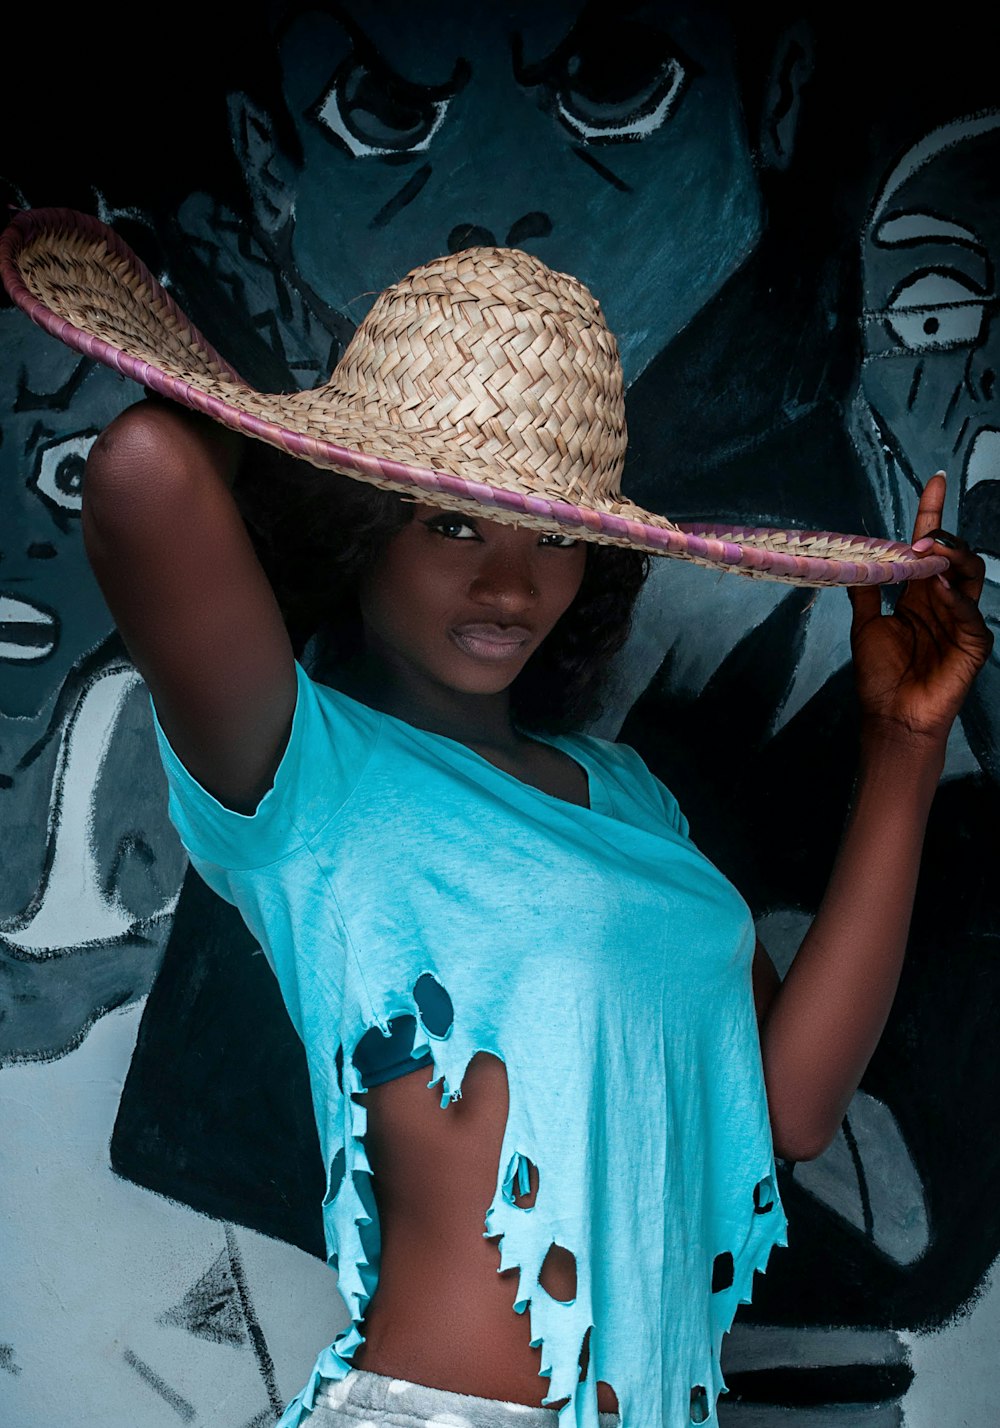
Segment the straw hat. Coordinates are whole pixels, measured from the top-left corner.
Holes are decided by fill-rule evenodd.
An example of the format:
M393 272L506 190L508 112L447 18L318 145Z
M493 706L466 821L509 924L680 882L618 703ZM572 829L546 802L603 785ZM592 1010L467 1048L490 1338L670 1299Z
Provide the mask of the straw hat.
M904 544L857 536L672 522L631 502L619 490L626 447L623 383L617 347L594 297L583 284L517 249L472 248L419 267L379 295L326 384L314 390L274 394L257 392L212 348L120 237L96 219L69 210L39 209L18 214L0 240L0 272L12 298L35 322L75 349L232 428L324 467L444 508L703 563L757 577L810 585L896 582L941 571L948 563L938 556L918 557Z

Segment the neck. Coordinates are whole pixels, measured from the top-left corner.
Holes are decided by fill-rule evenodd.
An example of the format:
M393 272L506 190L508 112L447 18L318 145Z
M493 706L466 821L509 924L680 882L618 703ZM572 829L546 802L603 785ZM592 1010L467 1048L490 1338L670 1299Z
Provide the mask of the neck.
M336 683L344 692L377 710L400 719L416 727L454 739L472 747L488 747L499 750L514 748L523 741L513 725L508 687L494 694L465 693L436 681L407 663L395 652L370 643L361 655L339 666L336 671Z

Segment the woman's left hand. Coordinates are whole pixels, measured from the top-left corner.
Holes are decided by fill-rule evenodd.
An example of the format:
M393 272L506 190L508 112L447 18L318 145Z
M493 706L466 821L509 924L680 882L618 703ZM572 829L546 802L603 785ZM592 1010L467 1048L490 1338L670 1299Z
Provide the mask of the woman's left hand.
M912 542L919 554L931 550L947 557L951 568L944 574L908 582L890 615L881 614L881 593L877 586L848 587L853 611L851 641L863 724L919 741L943 742L978 672L988 657L994 640L977 605L983 587L985 571L983 559L972 552L965 541L941 529L946 487L944 472L930 477L921 495Z

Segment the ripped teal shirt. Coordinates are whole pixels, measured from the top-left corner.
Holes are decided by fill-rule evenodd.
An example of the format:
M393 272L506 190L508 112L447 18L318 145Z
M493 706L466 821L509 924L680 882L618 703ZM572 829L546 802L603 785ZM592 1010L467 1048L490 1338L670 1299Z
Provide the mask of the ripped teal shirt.
M734 888L694 846L675 800L630 748L587 736L544 736L579 762L588 775L590 807L581 808L522 783L461 744L376 711L312 680L300 669L292 732L272 787L251 817L225 809L186 772L156 725L174 822L200 875L239 910L267 956L306 1052L327 1183L322 1209L328 1254L351 1319L280 1420L279 1428L307 1424L319 1380L344 1378L364 1334L365 1311L378 1279L379 1235L365 1144L365 1093L351 1053L365 1033L401 1015L416 1016L415 1058L430 1052L429 1084L440 1092L441 1115L460 1096L466 1067L479 1050L500 1057L507 1071L510 1108L483 1234L500 1237L500 1270L512 1270L512 1311L527 1314L548 1387L545 1403L567 1398L559 1428L598 1428L596 1382L608 1381L618 1396L622 1428L678 1428L715 1421L721 1339L786 1227L777 1192L751 980L754 928L748 908ZM575 1256L577 1290L569 1303L551 1298L538 1282L543 1260L554 1242ZM538 1169L534 1207L518 1205L530 1162ZM580 1381L581 1350L589 1330L588 1369Z

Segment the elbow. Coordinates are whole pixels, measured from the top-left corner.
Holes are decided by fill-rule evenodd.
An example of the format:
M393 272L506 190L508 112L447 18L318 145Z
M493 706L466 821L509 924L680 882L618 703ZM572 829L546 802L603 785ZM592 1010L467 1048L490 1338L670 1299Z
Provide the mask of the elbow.
M817 1066L797 1051L793 1055L776 1053L774 1046L765 1041L763 1046L766 1093L774 1152L777 1157L793 1162L815 1160L828 1149L838 1134L857 1083L854 1079L845 1085L845 1074L829 1074L829 1068Z
M84 533L115 529L119 524L130 525L136 508L150 501L151 492L162 478L164 463L163 454L156 451L143 403L120 413L99 435L88 454L83 485Z
M228 484L236 468L244 439L215 425L197 413L163 402L142 400L118 415L100 434L89 452L84 481L84 507L90 506L92 516L112 523L119 517L131 522L136 512L174 501L190 501L192 493L202 490L207 476L215 476L223 484Z
M834 1141L841 1124L842 1118L833 1119L829 1117L781 1118L772 1113L771 1122L774 1153L777 1158L793 1162L814 1160L824 1153Z
M774 1153L776 1158L795 1163L816 1159L832 1144L833 1136L806 1136L785 1138L774 1135Z

